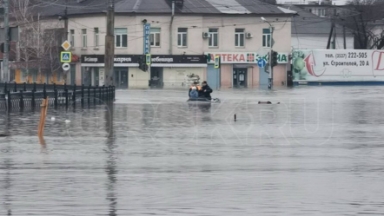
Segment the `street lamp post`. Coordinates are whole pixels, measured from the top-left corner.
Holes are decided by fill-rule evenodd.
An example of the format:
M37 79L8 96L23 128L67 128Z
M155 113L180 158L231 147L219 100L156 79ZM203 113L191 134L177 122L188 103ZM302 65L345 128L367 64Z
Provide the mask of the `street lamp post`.
M263 17L260 18L265 22L269 24L270 35L269 42L270 48L269 57L268 62L269 60L269 83L268 88L271 89L273 84L273 67L271 65L272 56L273 40L273 28L270 22L269 22Z

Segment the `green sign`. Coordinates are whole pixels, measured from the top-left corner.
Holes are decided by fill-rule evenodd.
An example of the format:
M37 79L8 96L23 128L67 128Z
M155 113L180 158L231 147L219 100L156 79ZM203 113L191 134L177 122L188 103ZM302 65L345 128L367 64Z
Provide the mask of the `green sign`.
M72 59L72 56L71 52L61 52L60 55L60 59L61 63L70 63Z
M151 64L151 54L146 54L146 63L149 67Z
M218 56L215 56L214 61L214 68L217 68L215 69L220 68L220 56L216 55Z

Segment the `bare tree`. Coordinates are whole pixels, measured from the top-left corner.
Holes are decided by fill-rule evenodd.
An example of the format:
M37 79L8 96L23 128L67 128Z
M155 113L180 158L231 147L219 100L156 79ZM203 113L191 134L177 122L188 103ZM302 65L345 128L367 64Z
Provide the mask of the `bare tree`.
M41 77L43 71L45 71L44 75L48 76L52 74L53 71L59 72L60 67L58 66L60 62L59 57L59 43L62 39L58 39L60 26L58 22L52 22L52 20L42 19L40 14L38 12L39 2L34 0L12 0L11 2L10 9L11 15L14 25L19 26L19 32L20 32L17 50L18 56L17 61L13 63L19 68L24 70L25 75L29 75L31 70L35 70Z
M350 10L346 13L342 15L343 19L342 23L353 31L355 38L355 49L380 49L384 48L384 22L380 21L384 18L383 11L384 5L384 1L380 0L353 0L348 6Z

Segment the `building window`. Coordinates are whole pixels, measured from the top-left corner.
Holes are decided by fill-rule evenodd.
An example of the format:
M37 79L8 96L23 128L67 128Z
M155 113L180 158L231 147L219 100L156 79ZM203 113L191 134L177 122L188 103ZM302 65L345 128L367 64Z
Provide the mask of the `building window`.
M209 47L218 47L218 29L209 29Z
M116 28L114 34L115 32L115 44L117 48L120 48L127 47L128 40L127 35L127 29L125 28Z
M187 28L178 28L178 47L187 47Z
M325 9L318 9L318 16L323 17L325 17Z
M244 47L245 34L245 30L243 29L235 29L235 47Z
M262 40L263 47L271 47L271 33L269 28L267 29L263 29L263 36L262 38L263 42Z
M70 31L70 42L72 47L74 47L75 43L75 32L72 28Z
M82 29L82 47L85 48L87 47L87 30L86 29Z
M151 28L150 37L150 46L153 47L160 47L160 28Z
M94 28L94 45L95 47L99 47L99 28Z

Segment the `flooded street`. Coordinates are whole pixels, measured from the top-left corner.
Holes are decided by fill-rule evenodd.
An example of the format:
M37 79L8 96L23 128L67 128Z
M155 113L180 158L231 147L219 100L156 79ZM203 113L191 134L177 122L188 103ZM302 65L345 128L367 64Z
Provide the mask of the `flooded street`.
M41 216L64 215L88 216L101 215L197 215L201 216L290 215L384 215L383 181L384 177L384 117L382 113L384 102L384 87L299 87L292 89L277 89L273 91L253 90L236 90L214 91L212 96L221 99L221 103L209 105L187 104L187 91L155 90L116 91L116 101L113 107L101 106L90 109L66 110L49 108L45 131L45 145L40 144L37 135L39 112L2 114L0 132L10 132L10 137L0 137L0 215L36 215ZM271 101L273 104L258 104L258 101Z

